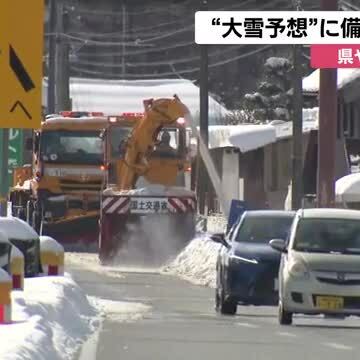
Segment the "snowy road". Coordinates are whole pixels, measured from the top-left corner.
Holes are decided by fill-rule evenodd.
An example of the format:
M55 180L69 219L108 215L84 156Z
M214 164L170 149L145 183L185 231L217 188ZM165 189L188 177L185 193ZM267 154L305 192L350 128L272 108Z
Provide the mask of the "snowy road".
M116 276L116 270L109 276L96 269L92 270L79 264L68 267L75 279L89 295L115 301L129 301L149 305L149 311L143 313L136 321L122 322L110 313L105 320L101 330L87 347L87 353L80 359L95 360L128 360L189 360L234 358L263 360L302 359L343 359L358 359L360 348L358 337L360 326L360 320L352 318L344 321L301 317L295 319L295 327L280 327L277 323L276 308L239 307L237 317L226 317L215 314L213 307L213 290L205 287L196 286L179 279L149 271L128 273L123 271Z

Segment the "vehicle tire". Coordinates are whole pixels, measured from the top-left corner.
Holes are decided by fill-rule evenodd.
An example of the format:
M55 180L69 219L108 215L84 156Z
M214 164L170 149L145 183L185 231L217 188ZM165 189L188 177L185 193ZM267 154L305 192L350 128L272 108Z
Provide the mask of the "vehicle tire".
M219 290L221 291L218 294L218 310L221 314L228 315L235 315L237 310L237 302L234 302L236 301L230 299L226 300L224 298L224 294L223 290Z
M279 324L282 325L290 325L292 324L292 320L293 314L290 312L285 311L283 306L281 302L279 302L278 311L278 316Z

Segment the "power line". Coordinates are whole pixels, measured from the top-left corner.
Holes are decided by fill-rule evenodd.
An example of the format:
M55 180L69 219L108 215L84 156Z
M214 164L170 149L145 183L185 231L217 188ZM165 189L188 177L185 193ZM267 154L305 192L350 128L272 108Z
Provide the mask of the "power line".
M147 48L146 50L130 51L127 52L127 56L136 55L146 54L156 52L164 51L181 47L192 46L197 45L192 41L185 41L187 42L175 43L175 44L164 47L157 47ZM81 55L85 57L106 57L121 56L122 52L118 52L114 51L112 52L90 53L86 52L82 52Z
M211 68L227 64L241 59L246 58L266 50L271 47L271 45L267 45L252 51L239 55L235 57L214 63L209 65L209 68ZM174 75L174 72L164 72L166 73L144 74L127 74L126 77L129 78L153 78L164 77ZM73 70L87 74L92 75L104 75L115 78L119 78L115 74L107 74L103 72L99 71L92 70L82 69L76 66L71 66ZM199 67L190 69L178 70L177 71L178 74L188 74L193 73L199 71Z
M66 9L70 11L75 12L79 14L86 14L100 16L98 15L105 16L109 16L114 17L121 16L122 12L121 11L117 11L91 10L83 8L73 6L69 5L71 6L66 6ZM141 16L152 14L158 14L162 13L173 14L177 14L177 8L171 9L171 5L169 6L163 6L155 7L145 10L128 12L128 14L134 16L134 15ZM185 6L186 4L190 4L193 2L190 0L188 0L181 3L181 6ZM179 5L172 4L174 7Z
M163 61L140 62L132 63L126 62L126 66L130 67L145 66L145 67L156 66L185 63L194 61L199 60L200 56L194 56L180 59L171 59ZM123 66L115 63L103 62L93 61L81 60L77 60L73 61L80 65L98 66L107 67L113 67L115 68ZM236 45L224 50L219 51L215 51L208 56L216 56L228 53L232 51L237 50L245 46L246 45Z
M352 11L360 11L360 7L357 6L353 4L343 0L341 1L340 2L340 6L346 10L347 12L348 10L349 8Z

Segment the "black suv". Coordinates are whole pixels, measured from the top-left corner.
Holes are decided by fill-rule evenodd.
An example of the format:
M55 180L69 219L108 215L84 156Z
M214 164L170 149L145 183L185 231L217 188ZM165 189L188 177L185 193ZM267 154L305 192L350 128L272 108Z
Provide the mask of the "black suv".
M280 254L271 248L269 241L273 239L287 239L295 213L286 211L264 210L262 211L246 211L234 225L225 238L223 234L215 234L211 237L214 241L219 242L223 245L219 252L216 268L217 272L216 291L216 310L223 314L236 314L237 304L248 305L276 305L278 300L278 275L280 260Z

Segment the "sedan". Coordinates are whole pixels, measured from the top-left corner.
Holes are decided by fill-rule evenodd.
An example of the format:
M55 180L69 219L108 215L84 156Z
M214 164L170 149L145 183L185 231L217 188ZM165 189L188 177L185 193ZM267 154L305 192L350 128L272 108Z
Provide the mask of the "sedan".
M328 316L339 316L360 315L360 211L340 209L304 209L297 212L290 236L288 245L281 239L275 239L270 242L271 246L283 253L279 274L279 323L283 325L291 325L294 313L308 314L324 314Z
M281 255L269 246L269 241L274 237L286 240L295 214L294 212L266 210L263 211L246 211L225 238L222 234L215 234L211 237L214 241L219 242L223 245L218 255L216 268L217 272L216 291L216 310L223 314L236 314L237 304L248 305L273 305L278 303L278 274Z

